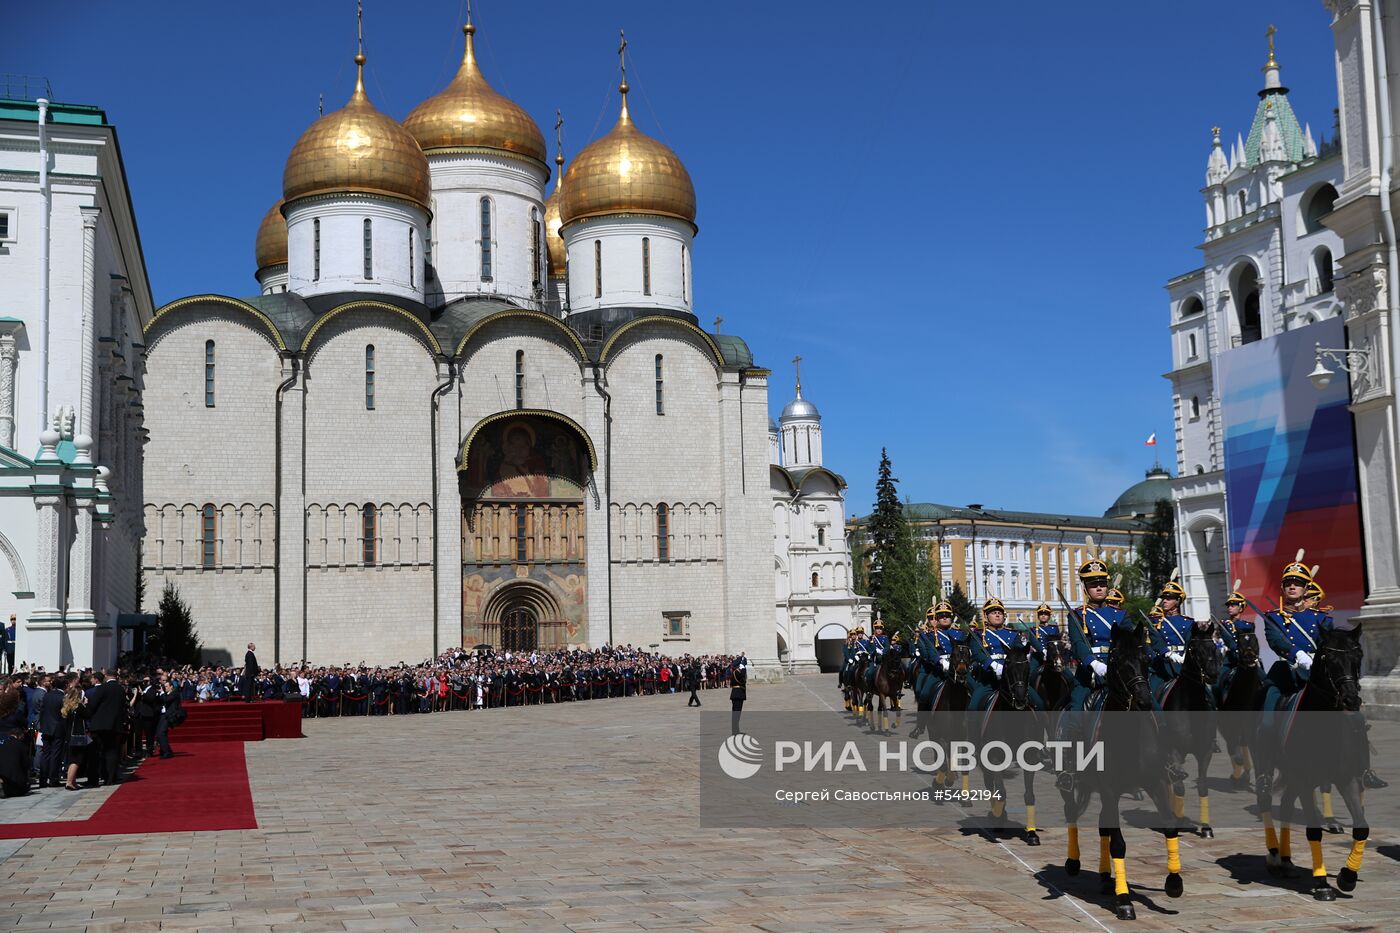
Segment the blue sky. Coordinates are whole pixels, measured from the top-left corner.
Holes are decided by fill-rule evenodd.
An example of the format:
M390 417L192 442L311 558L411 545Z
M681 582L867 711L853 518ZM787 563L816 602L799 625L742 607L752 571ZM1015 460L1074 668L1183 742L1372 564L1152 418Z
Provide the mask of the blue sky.
M1144 438L1154 430L1173 469L1165 280L1199 265L1203 175L1212 123L1246 134L1262 82L1266 25L1278 25L1278 59L1298 117L1330 137L1336 96L1329 17L1320 0L1033 3L676 3L482 0L474 5L481 66L496 88L527 108L551 139L554 108L564 110L567 157L610 127L616 113L616 30L627 28L634 115L642 128L675 148L695 179L699 204L694 290L699 317L747 338L759 363L773 369L773 413L792 396L792 356L802 355L805 394L823 411L827 464L848 478L851 511L868 510L881 446L888 446L903 494L917 501L1098 514L1152 462ZM47 75L59 100L102 105L118 129L157 301L199 292L254 293L252 247L259 218L278 196L284 159L325 93L327 111L343 105L353 85L354 4L348 0L99 3L90 1L13 6L0 39L0 71ZM366 0L365 20L372 100L397 119L448 82L461 56L461 0Z

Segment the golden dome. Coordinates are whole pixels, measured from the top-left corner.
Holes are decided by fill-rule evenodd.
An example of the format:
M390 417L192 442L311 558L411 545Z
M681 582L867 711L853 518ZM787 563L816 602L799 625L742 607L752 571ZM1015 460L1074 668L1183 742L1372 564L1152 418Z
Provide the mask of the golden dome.
M550 277L564 277L567 263L567 249L560 233L562 222L560 208L562 197L564 159L561 152L555 158L557 178L554 190L544 204L544 222L548 264L548 273Z
M356 87L346 107L317 119L303 134L290 153L284 170L283 195L287 202L309 195L337 192L359 192L408 199L427 209L431 192L427 161L414 138L397 122L376 110L365 93L363 79L363 53L356 55L357 75Z
M463 28L466 35L465 53L457 74L445 89L417 106L404 121L404 125L425 152L466 147L500 149L543 162L546 156L545 142L538 127L523 109L494 90L479 70L474 54L473 37L476 28L470 22Z
M260 223L255 243L255 258L258 270L288 262L288 237L286 221L281 211L284 202L279 199L266 214Z
M581 218L618 213L647 213L677 218L693 224L696 213L695 192L689 174L678 157L670 148L640 132L631 120L627 105L628 85L621 84L622 106L618 122L608 134L587 146L571 163L564 180L564 195L559 208L564 225Z

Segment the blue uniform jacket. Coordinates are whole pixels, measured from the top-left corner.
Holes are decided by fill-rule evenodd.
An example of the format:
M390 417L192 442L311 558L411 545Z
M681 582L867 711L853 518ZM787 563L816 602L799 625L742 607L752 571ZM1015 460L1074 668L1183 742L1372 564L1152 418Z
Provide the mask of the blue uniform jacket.
M973 657L973 667L972 672L974 679L986 684L995 684L997 677L991 666L993 662L1005 662L1009 648L1019 639L1023 637L1023 633L1004 627L1000 629L985 627L980 638L973 638L970 643Z
M1322 632L1331 628L1334 622L1331 617L1319 611L1309 609L1294 613L1278 610L1267 613L1264 618L1266 640L1269 646L1281 660L1292 665L1297 651L1304 651L1311 654L1316 651Z
M1154 624L1150 630L1151 645L1155 653L1160 654L1170 650L1184 650L1187 641L1190 637L1195 620L1180 614L1174 614L1160 618L1160 626Z

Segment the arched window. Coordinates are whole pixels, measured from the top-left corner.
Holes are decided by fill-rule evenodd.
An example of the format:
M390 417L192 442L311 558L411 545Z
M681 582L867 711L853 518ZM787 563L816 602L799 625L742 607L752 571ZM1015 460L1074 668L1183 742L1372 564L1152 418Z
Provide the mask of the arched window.
M602 257L601 240L595 240L595 298L601 298L602 292Z
M815 589L819 588L819 574L816 570L811 573L811 588Z
M657 507L656 517L657 523L657 557L660 562L669 562L669 510L667 504L661 502Z
M1338 195L1337 191L1331 184L1324 184L1308 197L1303 208L1303 233L1311 233L1325 228L1322 220L1325 216L1333 211Z
M373 345L367 345L365 352L365 404L366 410L375 410L375 349Z
M205 346L205 405L209 408L215 407L215 341L207 340Z
M817 531L817 542L818 546L824 546L825 544L826 532L824 527L819 527Z
M204 569L214 569L216 565L216 542L217 527L216 510L214 504L206 504L202 507L201 518L201 564Z
M373 246L372 221L366 217L363 222L363 275L366 280L373 280Z
M663 357L660 353L655 356L655 394L656 414L660 415L664 415L663 377Z
M1190 405L1190 420L1194 421L1199 419L1200 415L1200 401L1198 396L1193 396Z
M362 509L362 561L365 566L374 566L377 561L377 516L376 507L370 503L366 503Z
M1262 322L1260 289L1256 270L1252 264L1243 263L1231 277L1231 288L1234 298L1240 345L1251 343L1262 339Z
M541 267L541 233L537 209L531 206L530 213L530 220L532 241L530 254L532 273L532 285L537 294L540 289L542 276Z
M651 295L651 277L650 246L649 237L642 237L642 261L643 283L643 294L648 296Z
M320 277L321 255L320 218L313 218L313 281L318 281Z
M492 261L492 251L491 204L488 198L482 197L479 202L480 216L480 277L482 281L491 281L493 276Z
M1327 294L1333 292L1333 262L1330 250L1323 248L1316 251L1313 257L1318 294Z
M529 508L523 504L515 507L515 538L516 562L521 563L527 562L529 558L529 550L528 546L529 538Z
M1180 309L1180 316L1184 318L1204 312L1204 307L1203 303L1199 297L1192 295L1182 302Z
M515 407L518 409L524 409L524 390L525 376L524 363L525 355L523 350L518 350L515 359Z
M1193 360L1197 358L1198 350L1197 336L1194 334L1188 334L1188 351L1187 358Z
M415 287L416 283L415 252L415 232L411 227L408 231L408 263L409 281L410 287Z

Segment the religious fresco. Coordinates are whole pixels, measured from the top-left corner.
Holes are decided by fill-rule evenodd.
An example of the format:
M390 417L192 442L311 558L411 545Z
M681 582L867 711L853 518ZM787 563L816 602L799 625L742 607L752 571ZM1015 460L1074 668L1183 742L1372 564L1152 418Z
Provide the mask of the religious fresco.
M571 428L552 419L524 416L505 419L486 426L473 439L467 458L467 468L460 474L465 499L581 499L587 479L589 463L587 450Z
M543 646L586 645L587 593L586 569L582 563L550 566L545 564L485 566L469 564L464 567L463 586L463 645L470 647L482 642L493 643L499 631L501 605L491 606L493 596L510 584L525 581L545 591L549 601L558 606L556 618L538 618L539 644ZM537 607L547 600L529 600ZM494 609L489 619L485 615Z

